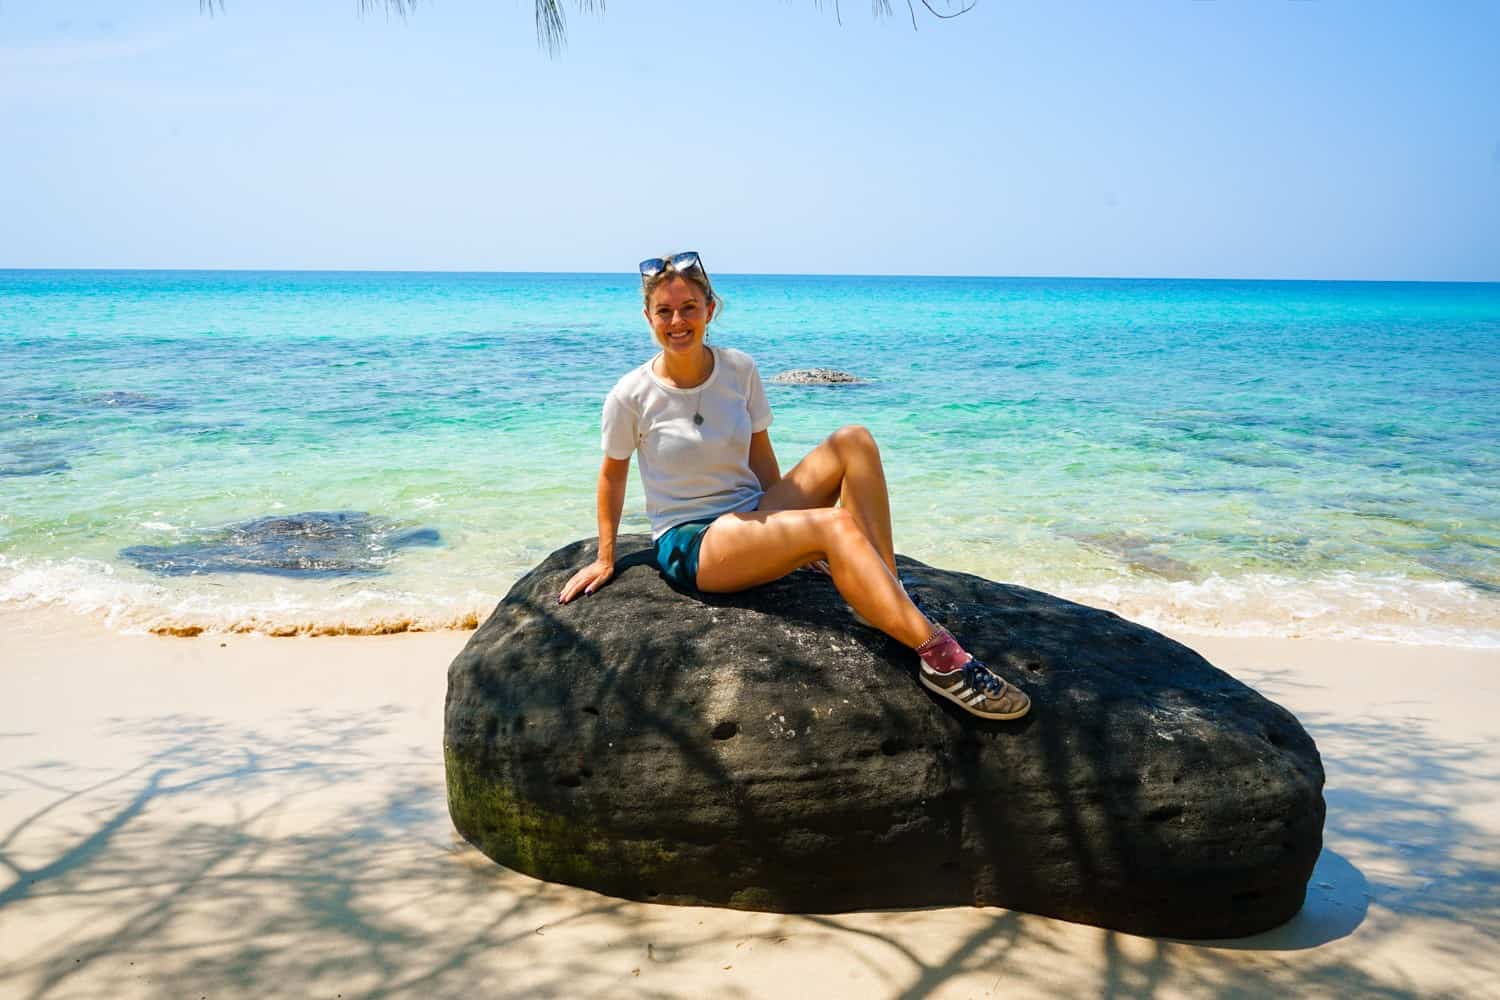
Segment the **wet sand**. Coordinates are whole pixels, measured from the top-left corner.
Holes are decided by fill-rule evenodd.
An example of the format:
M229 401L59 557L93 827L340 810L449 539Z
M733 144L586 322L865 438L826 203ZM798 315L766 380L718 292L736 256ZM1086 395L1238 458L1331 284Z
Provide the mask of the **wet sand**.
M818 916L765 914L632 903L542 882L497 867L457 837L447 819L440 752L446 664L469 637L461 632L353 638L121 636L71 616L7 612L0 624L0 997L729 996L763 997L1234 996L1500 996L1500 755L1493 721L1500 713L1500 651L1346 641L1178 636L1217 664L1295 712L1319 744L1328 774L1325 846L1301 914L1285 926L1249 939L1201 943L1142 938L1006 910L963 908Z

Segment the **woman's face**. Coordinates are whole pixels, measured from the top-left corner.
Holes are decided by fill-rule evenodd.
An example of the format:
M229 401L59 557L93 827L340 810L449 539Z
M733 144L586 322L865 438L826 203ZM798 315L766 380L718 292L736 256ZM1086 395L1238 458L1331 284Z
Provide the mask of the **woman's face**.
M655 338L665 353L688 355L700 348L714 310L713 304L694 283L678 275L664 281L653 291L645 314L651 325Z

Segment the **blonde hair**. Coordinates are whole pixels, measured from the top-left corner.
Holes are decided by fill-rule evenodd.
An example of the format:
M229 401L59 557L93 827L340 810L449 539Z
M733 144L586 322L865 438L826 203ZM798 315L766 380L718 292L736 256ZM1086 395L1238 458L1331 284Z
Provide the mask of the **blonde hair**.
M669 267L649 277L643 276L642 282L643 300L645 308L649 311L651 304L651 297L660 286L673 278L680 277L692 284L704 295L706 301L713 304L715 316L724 309L724 301L714 290L706 271L702 267L700 258L699 267L686 270L679 270ZM671 254L661 256L663 260L671 260Z

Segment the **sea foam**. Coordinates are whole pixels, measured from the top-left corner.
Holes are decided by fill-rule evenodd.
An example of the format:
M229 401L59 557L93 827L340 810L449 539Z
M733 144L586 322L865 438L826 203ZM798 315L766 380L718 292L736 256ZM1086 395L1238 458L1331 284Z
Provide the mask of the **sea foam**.
M97 559L17 560L0 556L0 608L60 608L99 620L121 632L191 636L218 633L257 633L269 635L365 635L476 628L520 573L496 581L497 589L418 590L363 581L359 587L334 592L305 581L150 580ZM1135 578L1103 583L1075 583L1064 579L1024 578L1013 581L1108 611L1166 632L1257 637L1358 638L1422 645L1500 649L1500 604L1494 597L1452 581L1337 573L1316 579L1297 579L1265 573L1192 582ZM608 589L591 599L608 600Z

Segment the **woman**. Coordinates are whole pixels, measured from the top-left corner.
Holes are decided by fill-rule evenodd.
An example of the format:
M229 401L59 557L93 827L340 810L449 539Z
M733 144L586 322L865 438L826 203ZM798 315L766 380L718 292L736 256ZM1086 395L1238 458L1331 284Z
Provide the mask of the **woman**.
M771 413L754 362L742 352L703 343L720 302L696 252L642 261L644 312L662 352L620 379L604 401L602 437L604 457L598 481L599 546L596 561L575 573L558 596L561 604L594 592L614 575L615 541L622 512L631 455L637 448L658 564L665 575L686 591L733 592L770 582L812 563L824 564L840 594L863 620L913 649L920 659L920 683L979 717L1017 719L1030 709L1029 697L966 653L952 635L926 618L908 596L897 576L886 482L878 449L868 430L850 425L835 432L783 477L768 435Z

